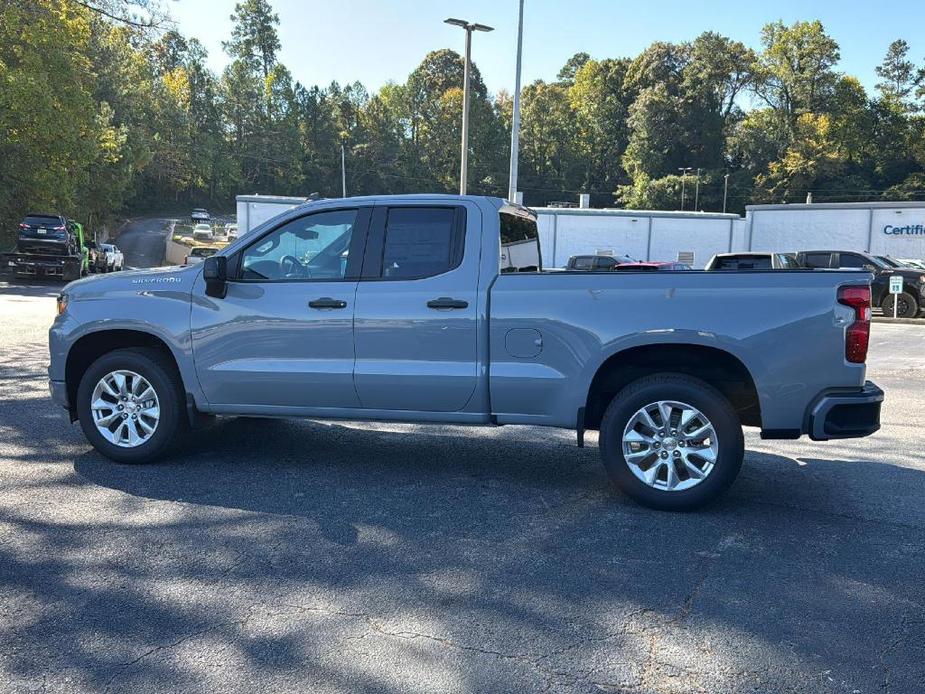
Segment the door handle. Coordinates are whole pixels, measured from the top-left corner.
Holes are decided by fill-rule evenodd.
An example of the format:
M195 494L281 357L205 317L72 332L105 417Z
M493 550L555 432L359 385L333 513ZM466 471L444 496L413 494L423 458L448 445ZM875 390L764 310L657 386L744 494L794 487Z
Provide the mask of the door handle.
M464 300L455 299L447 297L441 297L427 302L427 307L434 309L464 309L468 307L468 302Z
M322 298L316 299L309 302L308 307L315 309L342 309L347 307L347 301L335 299L328 297L324 297Z

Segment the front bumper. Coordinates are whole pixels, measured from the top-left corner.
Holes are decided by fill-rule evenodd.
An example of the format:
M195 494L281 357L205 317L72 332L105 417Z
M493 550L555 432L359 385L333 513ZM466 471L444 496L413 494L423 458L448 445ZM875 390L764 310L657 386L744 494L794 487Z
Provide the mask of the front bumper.
M867 381L864 386L856 390L824 392L811 404L807 414L806 432L812 440L823 441L832 439L864 437L872 434L880 429L880 411L884 396L883 391L871 381Z
M56 404L66 409L70 409L66 384L64 381L49 380L49 390L52 401Z

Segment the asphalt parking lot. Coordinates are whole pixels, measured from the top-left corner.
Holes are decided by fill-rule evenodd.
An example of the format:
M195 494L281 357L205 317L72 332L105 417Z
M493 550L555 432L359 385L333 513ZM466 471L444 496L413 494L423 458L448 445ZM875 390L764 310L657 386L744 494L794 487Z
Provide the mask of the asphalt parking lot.
M146 468L114 465L96 454L46 397L47 329L54 312L55 285L0 284L0 691L527 692L921 692L925 681L925 361L925 325L874 325L869 374L887 393L881 432L869 439L828 443L762 441L749 430L744 472L725 500L706 511L681 515L644 510L610 490L592 436L588 448L576 449L573 433L524 427L485 429L227 419L197 434L179 455Z

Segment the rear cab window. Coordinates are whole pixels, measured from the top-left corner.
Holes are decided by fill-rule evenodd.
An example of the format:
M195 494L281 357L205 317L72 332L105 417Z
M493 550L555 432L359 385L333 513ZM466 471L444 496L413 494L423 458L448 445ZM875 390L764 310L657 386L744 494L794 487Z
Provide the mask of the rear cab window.
M718 259L714 269L719 270L767 270L771 269L772 265L770 256L741 256L739 257L731 256L729 257L722 257Z
M499 269L501 273L538 272L542 270L541 251L536 216L526 208L506 204L499 210L501 255Z

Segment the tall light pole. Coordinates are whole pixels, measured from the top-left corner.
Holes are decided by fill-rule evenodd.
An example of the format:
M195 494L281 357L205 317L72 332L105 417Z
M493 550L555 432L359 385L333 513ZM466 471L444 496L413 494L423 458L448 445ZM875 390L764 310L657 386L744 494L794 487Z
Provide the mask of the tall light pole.
M699 166L697 169L696 187L695 192L695 206L694 210L695 212L699 210L699 195L700 181L701 169Z
M692 170L692 167L680 167L677 169L681 172L682 182L681 209L683 211L685 207L686 181L686 177L688 173Z
M345 198L347 197L346 186L345 158L345 147L343 141L341 144L341 157L342 179L342 197Z
M728 188L729 178L729 173L724 174L724 185L723 208L723 213L726 213L727 207Z
M520 109L521 76L522 54L523 16L524 0L520 0L519 8L518 32L515 77L515 84L513 98L513 106L510 167L508 201L516 203L518 179L519 151Z
M478 31L491 32L494 28L481 24L468 22L460 19L448 18L445 23L463 28L466 32L464 74L463 105L461 148L460 195L466 195L467 183L468 153L468 135L469 117L471 46L472 31Z

